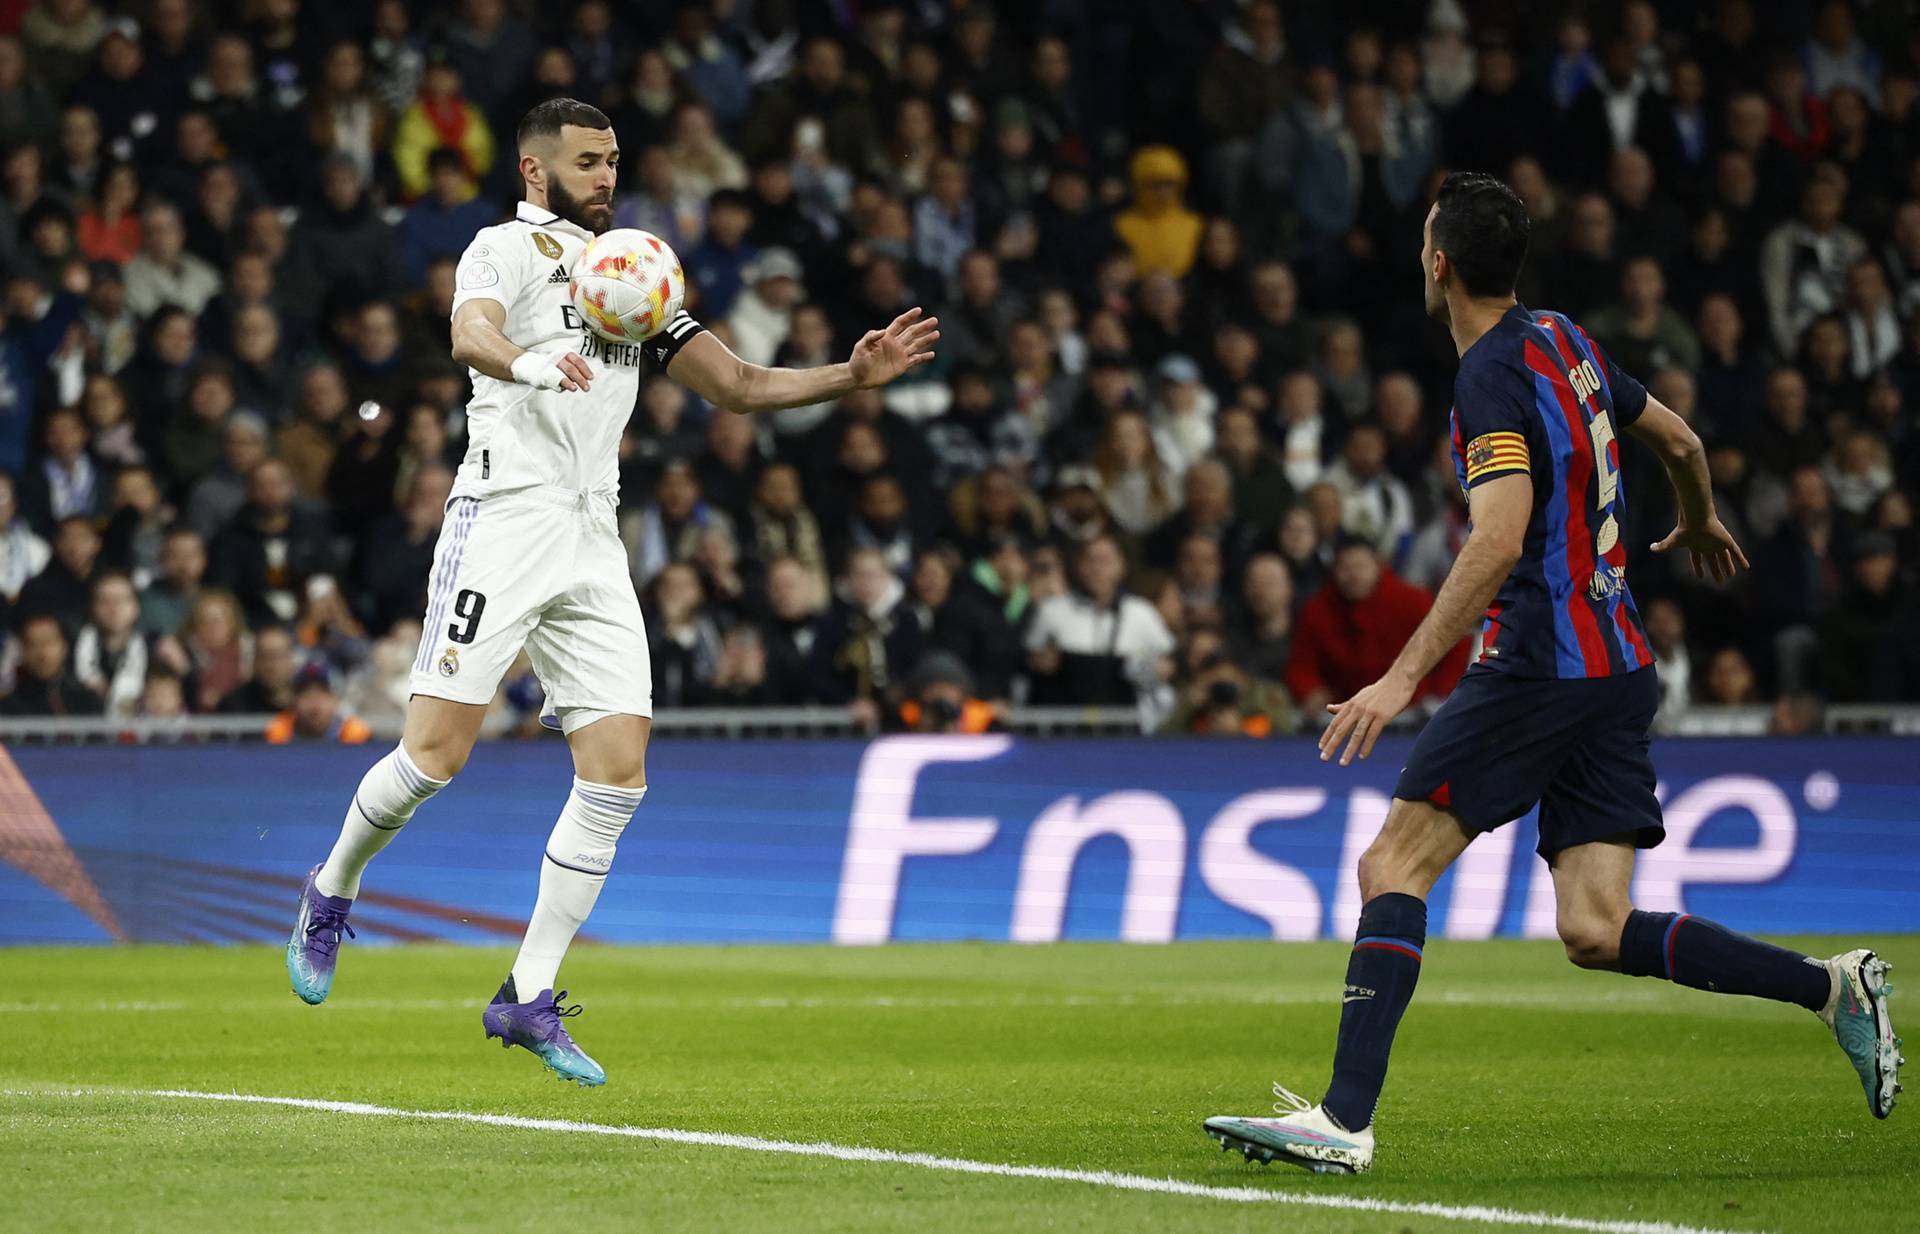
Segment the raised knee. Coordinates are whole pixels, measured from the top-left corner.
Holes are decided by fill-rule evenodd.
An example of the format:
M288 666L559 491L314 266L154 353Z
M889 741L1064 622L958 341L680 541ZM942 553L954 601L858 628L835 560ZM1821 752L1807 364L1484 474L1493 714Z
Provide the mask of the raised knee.
M1447 860L1439 855L1409 850L1389 844L1383 836L1367 849L1358 860L1356 874L1363 904L1382 894L1397 893L1411 894L1423 898L1446 869Z
M1583 917L1576 919L1561 919L1558 928L1569 961L1579 967L1598 970L1613 970L1619 967L1620 930L1598 917Z
M588 784L630 791L640 792L648 788L644 757L634 757L611 760L598 760L587 767L576 767L575 775L577 779Z
M1363 852L1358 861L1356 871L1363 904L1393 889L1389 884L1391 870L1393 863L1390 856L1376 843Z

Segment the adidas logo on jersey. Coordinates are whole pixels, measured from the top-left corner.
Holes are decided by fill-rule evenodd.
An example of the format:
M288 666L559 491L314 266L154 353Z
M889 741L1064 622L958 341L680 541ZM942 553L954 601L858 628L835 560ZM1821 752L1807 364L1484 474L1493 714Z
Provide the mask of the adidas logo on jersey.
M555 270L549 277L547 281L548 285L566 284L570 282L570 274L564 266L556 266Z

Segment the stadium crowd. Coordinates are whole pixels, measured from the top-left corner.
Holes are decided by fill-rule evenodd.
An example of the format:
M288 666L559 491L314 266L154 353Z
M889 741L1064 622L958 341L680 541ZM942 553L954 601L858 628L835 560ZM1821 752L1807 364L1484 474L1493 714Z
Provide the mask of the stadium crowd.
M1418 295L1422 217L1445 168L1506 176L1534 219L1522 302L1566 311L1706 439L1721 512L1756 568L1729 586L1700 581L1645 551L1674 515L1652 454L1624 448L1633 588L1659 660L1666 724L1701 705L1774 703L1783 730L1817 722L1822 701L1920 700L1914 501L1920 465L1920 29L1905 2L1514 4L1499 0L966 4L934 0L595 0L320 3L315 0L0 0L0 596L7 608L0 711L12 715L274 714L270 736L358 739L403 709L425 584L462 435L466 375L448 359L453 262L478 228L506 216L521 193L511 133L528 105L567 94L604 107L624 148L616 224L658 233L684 258L692 312L753 362L818 366L912 303L942 318L940 359L893 387L751 420L706 406L661 374L646 379L622 452L621 528L650 625L657 707L817 703L848 707L869 728L985 729L1007 701L1135 706L1147 728L1194 733L1290 733L1383 670L1429 604L1467 530L1446 426L1455 356ZM539 684L518 671L498 707L510 727L538 714ZM1464 643L1428 684L1442 698L1472 651Z

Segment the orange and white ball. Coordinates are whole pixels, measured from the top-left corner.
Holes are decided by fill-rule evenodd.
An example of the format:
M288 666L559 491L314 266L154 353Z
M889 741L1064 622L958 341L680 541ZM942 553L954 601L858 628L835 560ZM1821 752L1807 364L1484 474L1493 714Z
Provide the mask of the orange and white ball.
M595 334L613 342L642 343L661 331L682 309L686 287L682 265L670 246L650 233L637 229L614 229L594 238L573 264L570 286L571 301Z

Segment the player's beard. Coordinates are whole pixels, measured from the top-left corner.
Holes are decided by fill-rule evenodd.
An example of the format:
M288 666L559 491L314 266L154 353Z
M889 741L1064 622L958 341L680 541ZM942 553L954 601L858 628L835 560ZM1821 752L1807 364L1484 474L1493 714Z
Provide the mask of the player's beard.
M548 186L548 207L555 214L597 235L604 233L611 228L612 219L611 192L603 199L596 198L585 201L571 196L557 180L551 180Z
M1444 326L1450 327L1450 306L1444 293L1437 283L1430 280L1423 286L1424 306L1429 317Z

